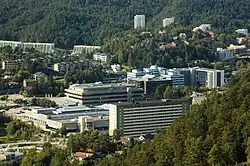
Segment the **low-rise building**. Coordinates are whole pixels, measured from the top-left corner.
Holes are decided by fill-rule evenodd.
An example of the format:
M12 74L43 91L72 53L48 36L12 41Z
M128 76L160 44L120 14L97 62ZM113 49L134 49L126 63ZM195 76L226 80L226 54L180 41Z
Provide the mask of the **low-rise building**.
M67 70L67 66L66 62L63 62L59 63L55 63L53 67L54 71L56 71L60 73L65 73Z
M16 47L20 48L24 47L23 46L22 42L16 41L8 41L0 40L0 47L4 47L9 46L14 50Z
M10 70L14 70L12 69L16 70L20 69L23 63L23 61L19 59L17 60L3 60L2 63L2 69L5 70L9 71Z
M80 45L75 45L73 49L73 54L77 54L88 53L92 53L101 49L101 47L99 46L94 46Z
M218 59L222 61L226 61L234 59L234 50L230 49L217 48L217 50L216 54Z
M113 64L112 66L111 64L111 69L112 69L114 73L116 73L120 71L121 71L121 65L119 64Z
M199 104L203 101L206 100L206 95L202 93L194 92L193 92L192 96L191 94L192 104Z
M167 18L163 19L163 27L169 26L169 25L174 23L175 19L175 17L169 17L171 18Z
M93 58L94 60L104 62L104 63L107 62L107 55L104 53L97 53L93 55Z
M162 129L167 128L171 125L175 119L181 116L189 110L190 104L190 99L182 99L180 100L172 100L154 101L150 101L130 103L122 103L110 104L109 111L109 134L112 136L115 130L117 130L121 137L138 137L144 134L155 134L158 129Z
M108 131L108 110L100 108L94 107L89 107L80 105L78 106L72 106L57 108L59 109L53 108L31 107L27 107L24 109L10 109L7 113L8 116L19 119L23 121L30 122L44 130L59 129L64 126L69 131L74 131L93 130ZM83 116L85 118L79 118Z
M65 95L71 100L77 102L81 104L94 104L107 103L123 101L142 100L143 94L143 89L141 88L136 87L136 85L132 84L119 83L119 84L112 83L110 84L95 83L92 83L88 84L76 84L72 85L67 89L65 89Z
M238 29L234 32L245 35L247 38L248 36L248 29Z
M32 48L36 50L37 51L52 54L50 53L54 53L55 48L55 44L53 43L34 43L24 42L23 45L23 50L29 49L33 49Z
M16 164L20 163L22 158L24 154L19 152L5 152L1 151L0 154L0 162L5 161L12 161L14 160Z

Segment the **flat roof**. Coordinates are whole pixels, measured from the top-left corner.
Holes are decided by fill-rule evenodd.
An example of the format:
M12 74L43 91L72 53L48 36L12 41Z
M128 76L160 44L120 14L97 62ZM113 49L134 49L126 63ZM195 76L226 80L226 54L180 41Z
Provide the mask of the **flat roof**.
M76 84L72 85L67 89L71 89L69 90L76 88L82 89L87 88L89 89L92 88L90 89L94 88L92 89L97 88L103 88L118 87L135 87L135 84L119 83L101 84L103 83L91 83L87 84Z
M189 101L191 101L190 98L186 99L185 98L183 99L167 99L157 100L141 101L135 101L134 103L130 102L121 102L110 104L113 105L121 106L125 106L132 105L130 106L143 105L155 105L167 103L181 103Z

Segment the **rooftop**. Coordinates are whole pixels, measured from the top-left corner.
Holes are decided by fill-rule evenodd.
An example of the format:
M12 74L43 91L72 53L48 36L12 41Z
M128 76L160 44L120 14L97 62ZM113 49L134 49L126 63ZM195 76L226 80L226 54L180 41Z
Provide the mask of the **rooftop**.
M147 101L133 102L135 103L129 102L120 102L112 104L111 105L123 106L134 105L151 105L163 103L175 103L186 102L190 100L191 99L163 99L161 100L153 100Z
M75 84L70 86L69 89L79 90L88 89L102 88L121 87L135 87L135 85L134 84L120 83L103 84L100 82L95 82L97 83L81 84Z

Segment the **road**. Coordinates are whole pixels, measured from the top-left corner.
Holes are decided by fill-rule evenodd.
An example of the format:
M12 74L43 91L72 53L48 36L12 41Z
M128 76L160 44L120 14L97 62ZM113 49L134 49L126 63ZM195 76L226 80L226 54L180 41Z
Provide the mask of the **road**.
M10 146L10 147L14 146L27 145L38 145L46 143L43 141L35 141L33 142L22 142L12 143L0 144L0 147L5 147ZM60 145L59 142L61 141L56 141L58 142L50 142L50 144L55 145Z

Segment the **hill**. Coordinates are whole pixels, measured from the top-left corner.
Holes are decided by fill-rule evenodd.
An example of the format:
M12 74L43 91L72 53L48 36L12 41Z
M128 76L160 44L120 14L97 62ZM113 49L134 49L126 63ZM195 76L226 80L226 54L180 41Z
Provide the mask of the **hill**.
M136 143L135 146L131 146L126 149L122 155L116 155L112 157L104 159L98 166L128 166L132 165L141 166L147 165L152 166L203 166L211 165L215 166L234 165L244 165L247 161L250 162L250 108L250 67L246 70L242 71L238 76L233 79L232 84L228 91L223 93L212 93L205 102L198 106L193 106L191 112L177 120L174 123L168 130L161 133L152 142L146 143Z
M130 0L123 1L119 0L59 0L55 1L47 0L0 0L0 39L29 41L40 42L53 42L60 47L71 47L75 44L86 44L97 45L102 44L103 39L126 30L133 28L133 17L137 14L145 14L149 20L163 9L165 2L164 0L140 0L136 1Z
M184 25L197 25L206 23L210 24L214 27L223 32L229 32L238 28L250 28L250 15L247 13L250 9L250 2L247 0L168 0L167 4L164 8L158 15L154 17L154 24L161 23L160 20L166 17L175 17L177 23Z
M137 14L146 14L147 24L154 28L162 26L162 19L169 16L175 16L177 23L185 25L203 23L212 23L214 27L217 27L229 29L237 27L249 27L249 18L250 4L248 0L194 0L190 1L184 0L140 0L136 1L130 0L125 1L117 0L56 0L58 1L42 0L38 1L34 0L0 0L0 39L9 40L15 40L39 42L54 42L59 47L71 47L75 44L85 44L98 45L103 43L105 39L109 38L114 35L122 35L122 32L133 28L133 16Z

